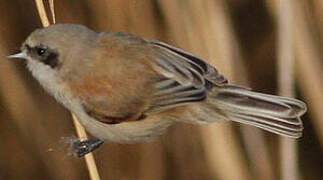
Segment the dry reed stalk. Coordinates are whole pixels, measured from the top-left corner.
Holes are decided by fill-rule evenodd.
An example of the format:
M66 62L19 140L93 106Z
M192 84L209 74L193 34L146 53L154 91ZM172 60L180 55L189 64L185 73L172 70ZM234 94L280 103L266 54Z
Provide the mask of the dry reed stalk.
M315 47L315 37L312 36L310 26L306 17L304 6L302 1L295 1L295 19L297 19L294 25L295 33L295 44L297 59L297 68L298 80L300 84L301 91L304 93L306 101L308 105L309 111L311 114L313 126L317 133L322 147L323 147L323 118L322 114L323 104L323 80L322 57L319 51L321 47ZM305 131L306 134L306 128Z
M151 179L157 180L161 180L165 179L167 173L166 169L168 168L163 163L165 159L163 151L162 144L161 140L157 140L154 142L139 146L141 147L139 151L141 153L138 165L139 166L138 175L138 179L143 180L153 180Z
M126 3L130 3L127 1L113 1L101 0L99 4L97 1L93 1L89 0L87 2L89 9L91 9L92 14L95 18L92 19L93 23L98 31L104 31L108 29L109 30L113 31L130 32L129 30L128 21L127 15L128 11Z
M206 59L210 60L210 63L217 66L223 73L231 79L233 77L232 64L233 59L231 55L232 51L229 27L227 23L227 17L224 13L222 4L220 2L216 4L208 4L209 1L188 1L185 3L177 1L162 1L160 3L165 11L166 20L170 23L171 31L177 33L173 35L174 39L184 39L183 37L188 38L183 41L189 43L183 45L190 47L188 50ZM250 179L250 174L246 173L248 169L245 165L245 160L238 145L235 137L229 124L218 124L214 125L209 125L201 128L204 149L206 153L207 160L212 171L212 177L215 178L217 177L221 179ZM215 59L218 61L211 61ZM183 42L177 42L181 44Z
M277 48L278 56L278 78L279 94L283 96L294 97L295 92L294 85L295 78L294 77L294 63L293 40L293 0L280 0L279 3L278 29L278 44ZM280 137L280 157L281 179L286 180L295 180L299 179L297 161L297 145L294 139L290 139L285 137Z
M130 32L134 33L143 37L153 39L159 39L162 35L163 28L161 28L159 23L157 19L155 18L156 16L154 11L153 2L151 1L129 1L132 3L125 3L128 7L128 11L127 15L129 16L128 18L128 22L130 25L130 29L129 27Z
M0 85L2 101L5 105L6 110L10 116L6 117L11 120L14 128L9 130L11 131L10 136L14 134L18 136L23 140L20 145L23 148L20 150L25 152L28 157L22 158L20 152L12 152L16 162L21 164L25 159L29 167L26 171L33 173L39 173L39 169L35 172L33 168L38 167L36 162L43 161L43 169L54 179L62 179L67 178L63 167L73 167L73 162L60 159L62 155L66 155L66 152L60 153L62 152L48 153L49 143L57 141L51 134L52 131L43 129L48 120L51 125L58 125L54 123L52 123L55 119L48 115L45 115L46 109L40 109L38 104L36 102L34 95L35 91L31 92L26 83L26 79L22 78L21 74L17 70L13 63L5 59L1 62L0 79ZM74 168L71 168L68 174L69 178L76 179L80 177ZM4 55L9 53L2 50L7 48L7 47L0 45L1 50L0 54ZM31 158L31 163L26 159ZM53 163L57 159L59 163ZM21 172L18 167L17 172ZM60 124L62 127L66 124ZM12 164L13 166L17 166L17 164ZM34 177L36 174L30 174ZM57 150L60 148L56 148L53 150Z
M234 74L234 57L235 51L234 46L237 42L233 39L234 35L231 25L229 17L225 8L225 3L222 1L203 1L200 5L196 3L198 1L191 0L192 5L190 10L195 12L195 8L201 6L200 10L206 13L203 17L198 14L195 15L201 19L198 20L204 19L202 26L193 25L207 32L199 32L200 36L205 36L199 40L205 40L207 50L204 52L208 58L210 63L214 65L229 79L235 81ZM209 164L213 171L213 175L221 178L222 179L251 179L246 160L238 143L237 138L232 129L231 124L226 123L224 124L214 124L203 127L201 127L201 131L207 157Z
M240 51L238 45L234 32L232 30L232 25L224 2L210 1L188 1L191 7L192 11L198 12L198 16L195 16L197 23L192 28L196 27L198 29L199 41L204 41L206 47L201 47L207 49L203 53L215 66L229 78L231 82L238 82L237 77L245 82L246 82L246 70L244 69L244 65L241 61ZM243 128L247 129L249 133L243 133L247 146L247 151L252 161L253 165L255 165L254 169L257 179L273 179L273 167L268 163L270 160L268 153L266 150L261 130L244 126ZM232 161L236 167L235 169L238 173L240 168L241 173L246 172L248 168L244 164L245 159L236 157L235 161L232 156ZM215 152L219 145L217 142L216 144L209 149L211 154ZM242 152L236 148L236 151L232 153L241 156ZM216 130L214 129L209 132L217 137ZM210 135L206 133L204 137L207 140ZM234 168L229 164L227 165L231 167L230 173ZM225 129L223 131L229 131L232 129ZM244 79L240 76L244 73ZM257 146L256 150L251 149ZM228 162L228 157L224 157ZM235 74L239 71L239 75ZM260 153L262 157L258 157ZM216 165L216 162L211 163ZM253 135L250 135L251 131ZM230 174L229 172L224 174ZM244 176L248 178L248 175ZM211 143L207 141L206 143ZM226 179L230 177L225 177Z
M209 10L206 13L203 5L206 1L192 1L182 2L170 0L166 0L158 2L165 13L166 22L169 27L169 33L172 40L173 38L180 47L201 57L210 60L212 64L217 66L224 74L231 76L230 65L226 66L226 61L229 63L231 59L222 54L223 50L227 52L227 49L218 49L222 43L227 43L226 39L222 42L222 37L218 36L220 32L213 32L216 31L221 31L222 24L217 22L221 21L216 14L211 18L208 17L207 13L218 12L212 8L216 8L216 6L211 6ZM244 166L241 154L238 149L239 149L232 133L231 127L227 124L219 124L215 125L209 125L201 128L204 149L205 149L209 167L211 168L212 178L229 179L248 179L248 171ZM219 61L212 61L212 59L219 59ZM222 57L215 58L216 54ZM212 23L212 28L207 24ZM228 153L231 149L233 153Z
M297 79L301 91L304 95L308 108L310 114L314 129L315 128L322 147L323 145L323 118L321 114L323 107L323 82L321 77L323 76L322 63L322 57L319 51L319 48L315 46L315 37L311 35L312 30L306 15L304 3L309 3L306 1L294 1L294 11L295 9L294 18L295 20L293 28L295 30L293 35L295 39L294 44L295 48L296 64L295 62L296 68ZM271 12L274 17L277 17L278 14L277 5L268 0L268 4ZM306 128L303 132L306 133Z
M51 176L52 179L65 179L67 174L71 179L76 179L80 177L75 166L75 162L63 160L62 156L67 154L59 150L59 145L53 148L54 153L48 151L52 144L58 142L58 137L53 136L64 131L65 121L60 122L54 121L60 118L62 114L58 113L58 106L50 104L50 100L46 98L41 89L31 90L35 84L31 83L29 73L19 68L23 68L21 62L14 60L8 60L5 56L9 55L8 47L18 40L20 41L19 32L22 33L21 26L25 32L26 28L21 21L23 17L16 12L7 14L17 8L17 3L6 1L0 5L2 9L1 14L0 26L5 27L0 30L1 37L0 50L0 55L2 59L1 63L0 78L1 100L2 107L1 112L2 118L7 118L2 123L8 121L11 127L2 126L3 130L0 132L9 132L10 137L8 143L2 148L7 151L6 158L8 161L4 160L10 169L4 170L11 174L15 174L10 178L19 177L23 177L17 179L28 179L28 176L35 177L36 173L38 177L43 178L45 174ZM63 127L58 130L45 129L44 126L54 127L57 126ZM43 171L39 172L39 162L42 162L42 167ZM40 107L40 103L47 103L46 108ZM71 167L68 173L68 175L63 167ZM57 117L52 116L52 114L47 114L50 111L52 113L57 113ZM13 147L20 147L17 152ZM1 139L5 137L1 134ZM23 169L20 165L24 164ZM35 167L38 170L34 171Z
M165 18L166 23L168 27L167 30L169 35L168 35L170 40L171 38L172 42L170 44L176 45L180 45L181 48L185 50L192 50L191 45L189 42L189 32L188 34L189 29L183 28L187 26L185 26L184 17L185 19L184 11L180 4L177 0L163 0L165 1L160 1L158 2L161 9L164 12L163 15Z
M245 144L246 152L250 160L250 166L251 166L254 178L255 179L267 180L271 180L275 179L274 166L271 156L270 156L267 144L264 138L264 135L263 130L261 130L255 127L253 127L246 125L241 125L241 132L244 143Z
M269 151L267 144L264 138L264 133L261 129L247 125L239 124L243 142L245 146L246 152L250 161L250 166L252 169L253 176L255 179L270 180L275 179L274 165L271 157ZM232 44L234 52L233 51L234 57L234 63L233 61L235 75L234 76L234 82L238 84L243 86L250 87L250 83L248 79L248 74L247 70L246 65L243 61L241 53L241 49L237 41L237 38L232 31L231 36L233 42Z
M84 157L88 168L90 178L93 180L98 180L100 179L99 175L94 158L93 153L89 153ZM42 23L44 27L46 27L50 25L49 20L47 16L43 1L44 0L35 0L36 6ZM74 114L72 114L74 125L76 129L77 133L78 136L80 140L86 140L87 138L87 136L84 128L79 122ZM53 22L55 22L55 15L54 4L54 0L51 0L50 3L51 14L53 18Z
M54 0L49 0L49 5L52 17L53 23L54 24L56 24L55 7L54 4Z
M160 30L157 26L153 13L152 2L150 1L111 1L101 0L100 3L93 1L88 1L88 7L93 14L94 17L93 24L98 31L104 31L108 30L136 34L146 38L156 39ZM111 157L101 157L99 161L112 163L106 163L102 166L119 169L110 174L109 178L119 178L128 177L142 179L154 179L162 178L166 169L163 163L164 156L160 141L155 141L151 143L147 143L131 145L124 145L112 144L112 146L117 146L113 149L107 150L107 153L114 154L113 161L122 162L120 163L114 163L111 161ZM102 180L106 176L105 172L101 172ZM154 158L151 158L151 154L155 153ZM141 153L134 153L137 151ZM130 168L123 168L125 167L132 167ZM118 170L121 168L122 172ZM154 149L150 148L154 146ZM149 166L149 172L147 169ZM160 151L160 153L156 152Z
M153 12L152 2L148 1L109 1L103 0L98 8L97 2L89 1L89 6L95 17L95 27L101 31L111 30L112 31L121 31L138 35L147 38L156 39L160 33L160 29L154 17ZM122 163L118 163L123 170L122 174L112 174L111 179L114 176L118 178L127 177L142 179L162 179L166 173L166 169L164 163L164 156L163 149L161 146L161 142L159 140L149 143L130 145L123 145L119 147L121 149L115 149L111 152L117 155L115 161L122 162L127 162L126 164ZM110 166L113 168L117 168L113 163L106 163L105 166ZM136 151L141 152L134 155L132 154ZM102 178L106 175L102 172ZM127 153L130 149L132 153ZM125 166L133 168L123 168ZM101 157L100 161L104 161ZM146 170L148 166L150 170ZM116 173L120 173L118 170ZM154 154L152 159L152 154Z
M157 39L162 36L161 33L162 29L159 25L154 15L154 10L153 6L152 1L131 1L129 2L125 2L119 6L124 7L126 6L128 19L128 23L131 25L128 31L146 38ZM153 179L156 180L160 180L165 179L167 172L167 165L164 164L166 159L165 154L163 151L163 146L161 138L157 138L154 142L142 144L139 144L139 151L140 153L137 172L138 174L138 179L143 180L149 180ZM149 170L146 168L149 167Z
M18 136L20 140L24 140L18 143L23 149L22 148L23 153L21 154L13 149L8 150L14 155L14 159L20 158L22 154L28 157L23 158L19 160L27 160L30 169L27 170L28 173L21 175L18 174L21 172L27 172L20 169L22 168L13 167L12 169L17 170L11 178L17 177L24 178L29 177L33 177L33 173L37 173L37 168L35 169L37 162L37 156L33 156L29 154L23 141L25 141L33 145L33 141L39 141L38 135L44 135L43 138L47 138L47 134L40 129L29 131L37 125L30 125L34 123L37 124L37 120L41 115L37 114L39 112L35 104L31 94L26 87L23 80L17 71L15 65L4 58L1 58L0 83L1 95L2 99L1 100L9 115L2 117L8 119L12 125L12 129L10 129L10 136ZM4 49L8 49L4 44L0 44L0 55L2 55L10 53ZM28 118L32 119L33 117L33 122L31 123L27 121ZM10 141L8 147L16 142ZM29 149L33 150L39 148L39 147L33 147ZM8 162L12 163L12 159ZM16 166L16 164L12 164L12 166ZM0 120L3 122L3 119ZM3 115L3 111L1 114ZM36 116L32 115L36 114ZM8 156L8 160L10 159Z
M319 27L319 30L321 34L321 38L323 35L323 23L322 19L323 15L323 1L321 0L313 0L312 5L313 3L314 13L315 13L317 22L316 22Z
M204 1L204 8L207 12L208 22L205 23L210 25L211 32L203 33L208 37L204 37L210 42L214 42L211 40L217 39L213 45L209 43L208 47L209 49L210 57L214 60L213 64L214 64L227 76L226 72L228 72L228 77L231 82L241 84L242 80L244 85L248 85L247 80L246 70L242 61L242 58L240 54L240 50L236 39L235 34L232 29L232 24L228 15L225 3L221 2L208 1ZM242 126L242 129L247 130L242 132L246 146L247 151L254 167L255 176L258 179L271 179L273 176L273 171L272 166L268 163L270 159L267 151L266 150L262 134L262 132L258 129L246 126ZM240 168L246 171L246 167L242 168L240 164ZM214 51L215 47L219 51ZM240 160L242 162L246 160ZM261 154L261 157L258 155ZM258 147L254 149L254 147Z
M205 178L209 177L209 169L207 164L199 165L205 162L205 157L201 153L200 149L202 149L201 144L199 144L200 140L198 128L184 125L180 125L171 129L167 136L172 138L167 142L173 157L176 157L178 160L173 164L179 169L176 173L178 179L184 179ZM189 14L182 4L177 0L164 0L162 1L158 1L158 4L161 9L162 15L164 19L167 29L165 29L169 40L169 44L177 46L190 52L197 53L196 48L199 47L199 44L195 44L192 40L192 35L194 36L192 29L187 27L191 26L188 18ZM191 133L195 135L185 138L181 135L186 134L191 134ZM192 169L191 173L187 173L187 169ZM192 164L190 162L195 160L196 163ZM191 158L187 160L187 156L191 156ZM202 177L197 176L201 173ZM184 150L188 148L191 150ZM201 42L194 42L199 43Z
M44 28L45 27L46 27L50 25L49 19L48 19L47 15L43 1L44 0L35 0L36 7L38 11L41 22Z
M84 156L85 159L89 173L90 179L93 180L100 180L100 177L98 171L93 154L94 153L90 153ZM86 132L84 128L79 122L77 118L73 113L72 116L75 128L79 139L82 140L87 140L88 138Z
M187 125L179 125L181 126L176 126L169 131L167 135L171 138L167 142L168 145L166 147L170 149L172 156L178 159L174 162L174 166L178 169L175 173L178 179L203 179L210 177L209 171L208 164L199 165L199 163L204 162L206 158L202 155L200 150L205 148L200 143L200 137L198 127L194 127ZM195 54L201 53L200 48L202 41L193 41L195 35L193 29L191 28L192 24L189 20L192 12L190 12L184 7L185 2L181 3L177 0L164 0L162 1L158 1L158 4L161 9L162 14L166 27L166 38L167 36L170 44L179 47ZM188 137L183 137L183 134L195 134ZM196 163L192 164L190 162L195 160ZM188 169L194 170L187 173ZM191 156L191 158L187 160L187 156ZM202 177L197 176L201 173ZM187 147L190 150L186 150Z

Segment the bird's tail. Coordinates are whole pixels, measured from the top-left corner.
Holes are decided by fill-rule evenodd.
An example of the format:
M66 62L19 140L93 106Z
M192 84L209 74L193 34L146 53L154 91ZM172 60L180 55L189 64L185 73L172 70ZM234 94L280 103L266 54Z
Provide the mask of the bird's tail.
M209 93L211 99L211 103L224 113L227 118L233 121L258 127L271 132L293 138L298 138L302 136L303 125L300 116L306 112L306 105L301 101L295 99L253 92L243 88L231 85L225 85L224 87L216 88Z

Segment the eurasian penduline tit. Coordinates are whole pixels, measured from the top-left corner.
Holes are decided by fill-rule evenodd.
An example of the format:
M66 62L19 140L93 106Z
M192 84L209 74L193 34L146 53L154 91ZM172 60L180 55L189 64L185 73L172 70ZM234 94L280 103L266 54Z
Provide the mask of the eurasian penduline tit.
M97 148L105 141L123 143L132 143L145 141L163 133L172 123L181 122L197 124L204 124L227 120L251 125L281 135L293 138L299 138L302 134L303 126L300 118L306 111L306 105L301 101L295 99L253 92L248 89L233 85L212 66L201 59L185 51L161 42L142 38L136 36L118 32L105 32L97 33L81 25L67 24L57 24L33 31L22 45L20 53L9 56L9 58L24 58L27 62L27 67L47 92L53 96L76 116L90 134L97 138L84 141L77 141L74 146L78 152L77 156L81 157Z

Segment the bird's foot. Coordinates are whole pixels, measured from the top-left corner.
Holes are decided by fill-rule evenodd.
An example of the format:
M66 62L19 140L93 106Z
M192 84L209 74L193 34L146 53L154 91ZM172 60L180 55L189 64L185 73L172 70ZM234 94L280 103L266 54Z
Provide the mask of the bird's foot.
M77 140L77 141L73 143L73 147L76 151L77 149L76 155L79 159L80 158L93 151L99 147L103 144L103 141L98 139L91 139L83 141Z

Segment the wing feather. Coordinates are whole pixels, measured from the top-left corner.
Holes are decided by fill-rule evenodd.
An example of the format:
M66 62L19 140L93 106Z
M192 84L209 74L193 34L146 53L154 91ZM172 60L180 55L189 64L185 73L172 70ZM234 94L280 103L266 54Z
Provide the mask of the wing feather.
M201 59L183 50L167 44L162 42L157 41L147 40L150 43L155 46L157 46L161 48L164 48L182 57L183 60L190 64L190 68L192 68L200 74L202 74L205 79L213 83L214 84L221 86L228 83L228 81L223 75L219 73L217 69L207 63Z
M153 98L151 106L146 113L149 113L163 111L174 107L202 101L207 97L207 88L215 82L216 84L220 85L228 82L222 75L218 73L216 69L211 66L200 59L179 49L160 42L147 40L154 50L153 66L163 77L161 81L156 83L155 86L157 90ZM205 77L212 77L210 80Z

